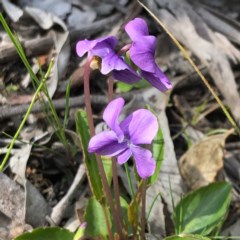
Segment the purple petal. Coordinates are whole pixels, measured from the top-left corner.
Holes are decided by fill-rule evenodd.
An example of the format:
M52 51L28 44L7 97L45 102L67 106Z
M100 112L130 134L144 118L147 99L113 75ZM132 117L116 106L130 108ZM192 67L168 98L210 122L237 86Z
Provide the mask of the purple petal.
M122 99L121 97L114 100L109 103L104 111L103 116L104 121L105 121L110 128L110 129L114 131L120 142L123 141L124 137L123 133L119 125L118 118L121 111L123 107L125 102L123 98Z
M119 70L113 70L112 73L114 79L130 84L137 82L142 78L135 72L135 71L130 68L128 69L123 70L117 71Z
M171 83L165 74L156 66L156 72L154 73L147 72L145 71L141 71L141 73L142 77L148 81L151 85L155 87L159 90L163 92L164 92L172 88L172 84Z
M142 36L146 36L149 35L148 28L147 24L146 23L143 19L139 18L135 18L135 19L131 21L125 26L125 30L131 39L132 40L134 41L142 37Z
M119 70L117 71L128 69L130 69L130 67L126 64L124 60L113 51L110 52L110 53L105 56L102 60L102 64L101 73L105 75L109 73L110 71L115 70Z
M136 169L139 175L142 179L146 179L148 177L153 175L155 170L156 164L156 163L153 157L152 158L152 153L148 150L138 146L131 146L131 148L135 162L136 166Z
M79 41L76 46L76 50L77 54L81 57L95 46L96 42L96 40L90 41L86 39L85 40Z
M119 165L120 163L120 165L128 161L132 154L132 151L129 149L127 149L119 155L118 154L117 160Z
M145 36L147 37L142 37L141 40L137 40L133 42L131 47L130 50L130 57L131 59L134 63L137 66L142 70L144 70L150 72L154 72L155 70L155 61L154 56L156 45L156 38L153 36Z
M124 120L121 122L120 126L123 131L126 138L129 138L132 143L137 145L138 144L151 144L152 141L156 134L158 130L158 122L156 117L148 110L144 109L140 109L140 110L135 111Z
M113 37L109 36L111 37L98 38L100 39L92 40L88 40L86 39L78 42L76 46L76 50L78 55L81 57L86 53L88 52L89 54L89 56L96 56L103 57L107 55L117 44L117 39L114 37Z
M102 59L102 62L101 73L105 75L112 71L113 71L114 77L117 80L123 81L129 83L133 83L138 81L142 78L128 65L127 65L125 61L113 51L110 53Z
M88 150L91 153L98 153L96 154L112 157L110 156L115 156L121 153L126 150L127 146L127 143L119 143L116 134L112 131L105 131L98 134L91 138L89 143Z
M101 57L102 58L106 57L108 54L114 52L114 49L117 44L117 39L114 37L107 37L102 39L104 40L102 41L98 41L98 42L95 46L91 51L91 54L97 56Z

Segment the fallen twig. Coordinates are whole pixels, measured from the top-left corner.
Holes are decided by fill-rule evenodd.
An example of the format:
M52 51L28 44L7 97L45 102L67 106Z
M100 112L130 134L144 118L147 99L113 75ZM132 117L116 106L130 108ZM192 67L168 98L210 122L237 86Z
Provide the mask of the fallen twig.
M0 107L0 121L14 116L23 115L25 114L29 106L29 104L22 104L24 105L14 106L15 107L9 106L10 105ZM77 97L71 97L69 100L69 107L71 108L78 107L82 107L85 105L84 100L84 95ZM96 106L103 106L107 104L108 100L106 96L98 95L92 95L91 98L92 104ZM66 100L65 98L63 99L53 100L53 104L55 108L57 111L64 110L66 106ZM36 102L32 109L31 113L35 113L42 112L45 106L39 102ZM128 101L136 94L140 92L140 91L135 90L137 91L127 93L120 95L122 96Z
M53 41L52 37L44 37L40 38L36 38L31 40L26 41L22 41L21 43L25 52L26 56L30 57L39 56L39 55L47 53L54 45L54 41ZM10 62L8 61L18 60L19 56L14 45L12 43L11 46L7 47L1 47L0 50L0 64Z

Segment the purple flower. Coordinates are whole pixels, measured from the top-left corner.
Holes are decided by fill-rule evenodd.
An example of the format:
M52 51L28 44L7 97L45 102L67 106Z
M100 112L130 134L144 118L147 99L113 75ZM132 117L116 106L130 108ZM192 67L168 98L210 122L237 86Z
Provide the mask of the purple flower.
M154 58L156 46L156 37L149 35L148 28L146 23L143 19L139 18L135 18L135 19L131 21L125 26L125 30L131 39L132 40L132 44L130 48L130 57L134 64L140 69L140 73L144 79L148 81L155 87L160 90L164 92L172 87L171 83L166 76L160 69L157 65Z
M97 56L101 58L101 73L105 75L111 72L112 72L113 76L116 80L118 80L129 83L133 83L138 81L141 79L138 75L129 65L124 62L123 58L122 58L115 53L114 48L116 47L117 43L117 39L114 37L103 37L105 38L101 38L94 40L90 41L86 39L78 42L76 48L77 54L81 57L86 53L88 52L88 57L90 58L94 56Z
M109 103L105 110L103 114L103 119L107 124L110 130L102 132L96 135L91 139L89 143L88 150L91 153L95 153L111 157L116 156L119 164L122 164L128 161L131 156L133 156L136 165L136 169L140 177L144 179L154 174L155 168L155 160L153 159L151 151L144 148L139 145L146 144L151 144L152 141L158 130L158 122L156 117L148 110L144 109L140 109L135 111L126 118L120 123L119 123L118 119L121 111L124 105L124 98L117 98Z

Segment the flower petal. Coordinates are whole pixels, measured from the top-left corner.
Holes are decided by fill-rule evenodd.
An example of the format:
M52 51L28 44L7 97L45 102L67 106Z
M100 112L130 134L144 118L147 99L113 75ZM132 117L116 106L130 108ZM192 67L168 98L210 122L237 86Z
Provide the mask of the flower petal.
M135 18L127 24L126 23L125 30L129 36L133 41L138 39L142 37L142 36L146 36L149 35L148 28L147 24L146 23L143 19L139 18Z
M129 148L125 150L125 151L118 155L117 160L119 165L120 163L120 165L128 161L132 154L132 152Z
M94 40L88 40L86 39L78 42L76 46L76 50L78 55L81 57L86 53L88 52L90 56L96 56L103 57L107 55L117 44L117 40L115 37L111 36L109 37L105 37Z
M121 71L115 70L113 70L112 73L114 79L130 84L138 82L141 78L134 70L130 69L127 69L123 70L119 70Z
M155 70L155 61L154 57L156 45L156 38L153 36L145 36L147 37L142 37L141 40L139 40L133 41L132 45L130 49L130 57L131 59L134 63L137 66L142 70L150 72L154 72Z
M91 153L96 153L102 155L112 157L110 156L115 156L121 153L126 150L127 146L127 143L119 143L116 134L112 131L105 131L98 134L91 138L89 143L88 150Z
M138 144L151 144L152 141L156 134L158 130L158 122L156 117L148 110L144 109L140 109L140 110L135 111L120 123L120 127L123 131L126 138L129 138L132 143L137 145Z
M155 87L159 90L163 92L164 92L172 88L172 84L171 83L165 74L156 66L156 72L154 73L147 72L145 71L141 71L141 73L142 77L148 81L151 85Z
M97 43L91 51L91 54L99 57L102 58L106 57L109 54L113 53L116 46L118 42L116 38L114 37L104 37L106 38L102 38L102 41L98 41Z
M81 57L95 46L96 42L95 40L91 41L90 41L86 39L85 40L79 41L76 46L76 51L78 55L79 56Z
M156 167L156 163L152 155L151 151L148 150L138 146L131 146L131 148L135 162L136 166L136 169L139 175L142 179L146 179L148 177L153 175Z
M123 141L124 137L123 133L119 125L118 118L123 107L125 102L123 98L120 97L116 99L111 101L107 106L104 111L103 116L104 121L105 121L110 128L110 129L114 131L120 142Z
M135 73L135 78L137 75L134 70L128 65L126 63L123 58L118 55L113 51L110 51L102 60L102 62L101 73L105 75L109 73L110 71L115 70L119 71L124 70L128 70L132 72L133 75ZM139 77L138 77L139 79L141 78Z

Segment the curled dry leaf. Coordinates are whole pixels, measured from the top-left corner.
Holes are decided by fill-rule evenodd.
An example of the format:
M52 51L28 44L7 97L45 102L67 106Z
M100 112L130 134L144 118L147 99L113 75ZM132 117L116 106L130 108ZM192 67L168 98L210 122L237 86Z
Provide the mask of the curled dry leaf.
M226 138L235 131L232 129L225 133L212 136L206 138L194 145L180 158L179 165L180 172L186 183L191 189L196 189L203 186L207 185L215 180L219 172L223 167L224 147Z

